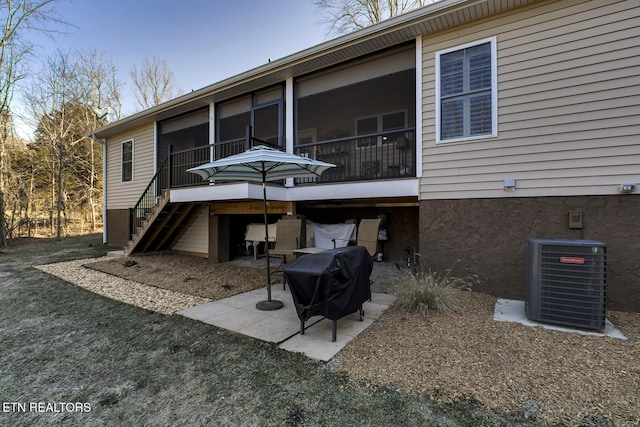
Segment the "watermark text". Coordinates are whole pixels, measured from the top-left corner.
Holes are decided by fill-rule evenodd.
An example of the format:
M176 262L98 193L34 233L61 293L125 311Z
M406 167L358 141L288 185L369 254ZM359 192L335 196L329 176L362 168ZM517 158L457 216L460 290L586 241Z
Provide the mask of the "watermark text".
M0 408L0 412L5 413L82 413L91 412L91 404L84 402L2 402Z

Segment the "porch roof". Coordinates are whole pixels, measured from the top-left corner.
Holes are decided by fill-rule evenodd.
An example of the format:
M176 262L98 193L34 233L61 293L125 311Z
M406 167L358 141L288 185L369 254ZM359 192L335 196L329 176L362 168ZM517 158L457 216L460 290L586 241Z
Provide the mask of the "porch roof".
M442 0L427 6L309 48L205 87L117 121L95 130L94 135L100 138L105 138L150 122L163 119L204 106L281 82L289 78L303 75L413 40L420 35L428 35L452 27L540 1L541 0Z

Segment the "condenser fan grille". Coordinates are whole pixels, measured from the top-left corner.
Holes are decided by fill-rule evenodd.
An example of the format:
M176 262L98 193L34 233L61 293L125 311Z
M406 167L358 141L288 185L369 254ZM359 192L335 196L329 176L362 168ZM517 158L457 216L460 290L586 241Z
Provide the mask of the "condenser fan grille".
M563 241L533 239L529 240L527 298L527 315L534 320L589 329L603 329L605 325L606 297L606 249L603 243L590 241Z

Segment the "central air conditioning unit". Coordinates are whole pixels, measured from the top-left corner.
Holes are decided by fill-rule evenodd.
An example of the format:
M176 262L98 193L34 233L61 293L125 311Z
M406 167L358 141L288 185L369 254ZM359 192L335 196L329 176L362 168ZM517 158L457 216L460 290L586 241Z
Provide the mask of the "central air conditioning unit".
M601 330L605 328L606 294L606 245L601 242L585 240L535 239L529 239L527 245L527 266L525 312L529 319L536 321L588 329L596 329Z

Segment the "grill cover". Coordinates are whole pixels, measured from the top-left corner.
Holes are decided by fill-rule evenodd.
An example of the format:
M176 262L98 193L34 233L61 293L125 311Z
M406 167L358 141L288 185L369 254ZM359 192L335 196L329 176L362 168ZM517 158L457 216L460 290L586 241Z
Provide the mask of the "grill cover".
M284 274L292 295L298 316L303 321L315 315L321 315L332 320L337 320L360 309L363 303L370 299L371 295L369 278L373 268L373 260L366 248L359 246L350 246L302 256L284 265Z

